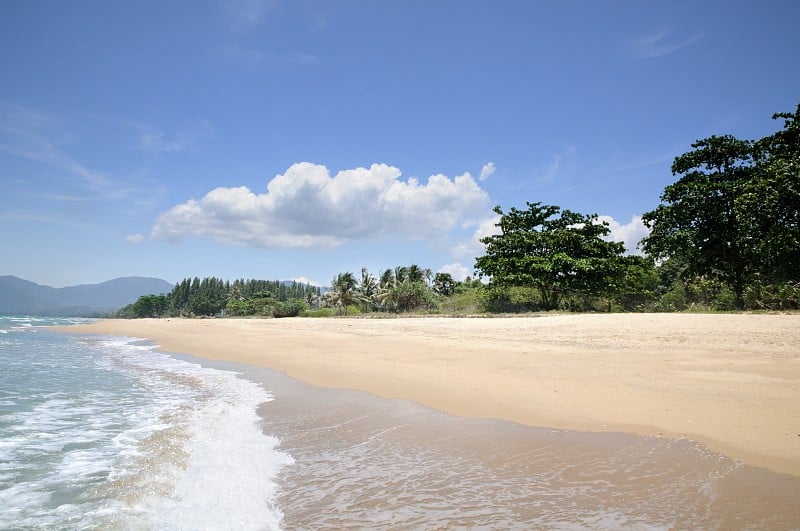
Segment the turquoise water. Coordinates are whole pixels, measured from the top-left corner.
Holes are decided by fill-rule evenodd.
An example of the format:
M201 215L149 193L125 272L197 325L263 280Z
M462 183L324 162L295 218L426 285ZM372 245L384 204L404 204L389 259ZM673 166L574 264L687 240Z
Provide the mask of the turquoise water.
M264 388L229 371L210 369L165 355L148 344L128 338L81 338L51 333L39 326L76 323L82 320L0 316L0 529L195 529L199 528L276 529L283 515L275 505L275 476L292 458L276 449L278 440L262 433L256 407L272 399Z

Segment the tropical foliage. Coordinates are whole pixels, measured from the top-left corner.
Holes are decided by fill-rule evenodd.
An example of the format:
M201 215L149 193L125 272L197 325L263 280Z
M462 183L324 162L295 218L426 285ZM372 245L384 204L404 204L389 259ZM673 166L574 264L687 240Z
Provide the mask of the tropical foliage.
M351 308L356 308L360 313L383 312L435 311L438 307L437 298L430 283L432 276L431 270L421 268L415 264L383 270L378 277L373 276L366 268L361 268L361 278L358 282L352 272L339 273L332 281L330 290L323 297L323 305L335 309L338 315L347 315Z
M784 118L784 129L757 141L738 139L732 136L714 136L694 142L692 150L676 158L671 170L679 179L664 189L659 207L643 216L644 222L652 231L643 241L645 253L657 260L673 259L681 264L680 279L684 281L700 278L718 282L733 292L735 308L770 305L756 294L765 290L771 293L786 292L796 294L800 286L800 151L800 104L794 113L777 113L773 119ZM792 294L786 301L789 306L797 307Z

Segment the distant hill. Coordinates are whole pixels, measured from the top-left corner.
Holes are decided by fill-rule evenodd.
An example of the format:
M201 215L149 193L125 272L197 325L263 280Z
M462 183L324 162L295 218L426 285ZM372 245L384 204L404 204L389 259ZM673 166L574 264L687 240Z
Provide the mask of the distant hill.
M18 314L60 316L88 316L109 313L136 301L141 295L167 293L172 290L173 285L161 279L141 277L128 277L118 278L101 283L81 285L58 288L37 284L14 276L0 276L0 314Z

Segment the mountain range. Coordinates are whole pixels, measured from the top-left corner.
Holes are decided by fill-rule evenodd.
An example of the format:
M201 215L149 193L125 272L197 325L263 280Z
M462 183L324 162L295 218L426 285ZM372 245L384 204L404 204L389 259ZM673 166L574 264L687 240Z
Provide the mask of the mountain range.
M141 295L168 293L172 290L173 285L162 279L143 277L128 277L118 278L97 284L88 284L57 288L39 284L10 275L0 276L0 314L15 315L78 316L95 316L108 314L136 301Z

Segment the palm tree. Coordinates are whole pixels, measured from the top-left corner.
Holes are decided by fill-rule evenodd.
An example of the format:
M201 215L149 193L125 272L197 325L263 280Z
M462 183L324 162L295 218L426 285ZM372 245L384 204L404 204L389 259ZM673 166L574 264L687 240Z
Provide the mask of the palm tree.
M379 308L384 311L388 310L391 302L391 295L397 284L397 281L394 270L387 268L381 272L378 284L378 290L374 297L374 299Z
M357 284L354 276L352 272L338 273L332 281L331 291L327 292L324 298L326 303L337 308L337 313L347 315L347 306L356 302L355 292Z
M376 278L368 272L367 267L362 267L361 272L361 281L358 287L358 291L359 299L362 304L362 310L365 311L372 309L377 301L377 296L380 290L380 288Z
M407 276L406 281L410 283L422 282L424 277L423 270L416 264L411 264L407 269Z
M407 281L408 277L408 269L404 266L397 266L394 270L395 285L403 283Z
M379 285L381 289L388 289L392 288L395 284L396 280L395 275L393 270L387 268L381 272L379 281Z

